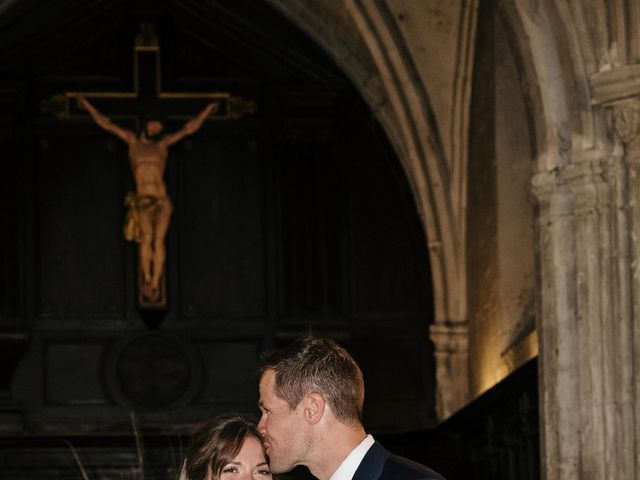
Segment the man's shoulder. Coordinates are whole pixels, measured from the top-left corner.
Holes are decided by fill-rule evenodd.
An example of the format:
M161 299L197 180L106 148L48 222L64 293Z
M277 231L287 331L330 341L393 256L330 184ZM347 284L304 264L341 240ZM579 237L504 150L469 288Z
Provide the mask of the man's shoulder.
M444 480L444 478L434 471L423 465L403 457L391 454L390 454L382 471L381 480L401 479L406 480Z
M395 455L389 452L376 441L370 448L353 477L353 480L369 480L373 479L386 480L445 480L442 476L425 466L406 458Z

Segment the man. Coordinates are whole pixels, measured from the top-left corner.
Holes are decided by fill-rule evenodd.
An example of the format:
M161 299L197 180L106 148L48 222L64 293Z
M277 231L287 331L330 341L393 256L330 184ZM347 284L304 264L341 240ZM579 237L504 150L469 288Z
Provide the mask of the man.
M160 295L160 280L164 269L165 257L165 237L168 230L172 209L172 204L167 194L164 176L168 154L168 148L186 136L195 133L218 105L212 102L198 115L189 121L179 130L171 134L163 135L163 123L155 118L144 121L139 135L115 124L83 97L78 97L78 105L89 113L98 126L116 136L127 143L131 165L136 187L136 194L128 196L127 203L129 210L125 227L125 235L128 240L136 240L139 244L140 265L144 282L142 293L143 297L150 301L157 301Z
M329 339L306 336L264 358L261 365L260 396L259 406L263 414L258 425L270 463L271 471L276 474L286 472L299 465L306 465L311 473L320 480L398 480L402 479L429 480L445 480L441 476L424 466L390 453L365 432L362 422L362 410L364 399L364 383L360 369L348 352Z

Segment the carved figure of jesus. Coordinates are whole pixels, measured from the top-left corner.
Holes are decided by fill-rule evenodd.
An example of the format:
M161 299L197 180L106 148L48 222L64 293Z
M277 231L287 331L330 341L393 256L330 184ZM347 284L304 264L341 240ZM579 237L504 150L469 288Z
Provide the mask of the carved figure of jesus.
M132 173L135 181L136 193L129 201L129 216L133 215L139 223L139 233L132 236L139 244L139 260L144 282L142 296L150 301L156 301L160 295L160 280L164 267L166 255L165 250L165 237L169 227L173 206L167 194L164 178L169 147L183 138L196 132L202 125L205 120L217 107L217 103L210 103L195 117L190 120L179 130L170 134L163 134L163 123L157 119L147 119L142 123L140 132L137 136L133 131L120 127L99 111L84 97L78 97L78 103L81 108L88 112L98 126L120 138L127 144Z

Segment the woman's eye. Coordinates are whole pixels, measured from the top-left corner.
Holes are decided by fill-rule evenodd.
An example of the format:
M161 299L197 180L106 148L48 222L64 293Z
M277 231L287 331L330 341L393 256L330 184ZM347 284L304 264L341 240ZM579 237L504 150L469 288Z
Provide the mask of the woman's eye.
M271 474L270 470L266 469L262 469L260 470L256 471L257 475L264 476L271 476Z
M223 468L222 473L237 473L237 467L232 466L228 466L228 467Z

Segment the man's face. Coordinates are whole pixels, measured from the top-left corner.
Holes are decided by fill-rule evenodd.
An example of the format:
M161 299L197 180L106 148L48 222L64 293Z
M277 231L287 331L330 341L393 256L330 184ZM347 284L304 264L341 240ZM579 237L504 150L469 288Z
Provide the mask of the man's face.
M295 410L290 410L289 405L275 394L275 372L271 370L266 370L261 379L259 388L260 394L260 408L263 413L257 427L263 437L264 446L270 461L270 468L273 473L282 473L287 472L298 465L305 465L306 455L309 450L309 443L306 439L306 426L300 405Z

